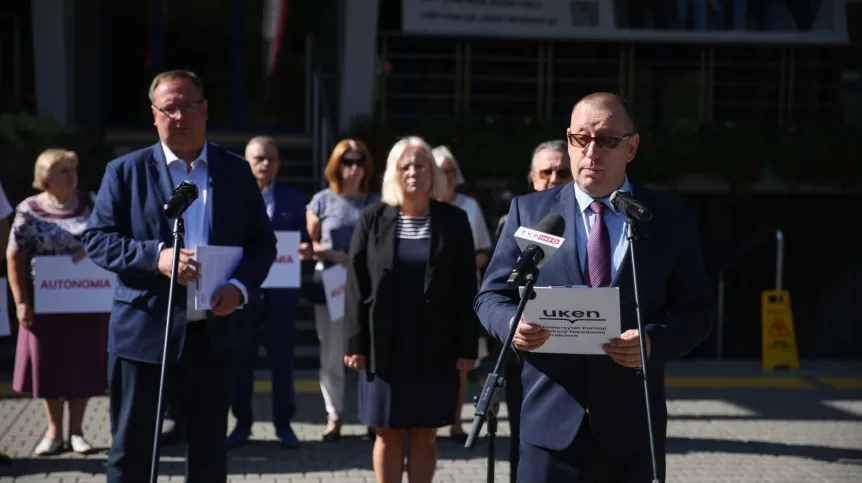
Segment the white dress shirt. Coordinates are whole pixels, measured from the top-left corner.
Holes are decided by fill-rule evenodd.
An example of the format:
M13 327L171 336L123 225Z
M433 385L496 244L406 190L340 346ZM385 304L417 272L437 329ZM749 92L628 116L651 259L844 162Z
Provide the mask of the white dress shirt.
M212 182L208 174L207 163L207 142L204 146L198 158L192 162L190 166L180 159L162 142L162 147L169 170L173 187L184 181L195 184L199 191L199 198L189 206L183 215L183 219L185 227L185 248L194 249L198 246L208 244L209 231L211 216ZM195 285L187 284L187 321L191 322L205 320L207 316L206 311L194 309L194 299L196 294ZM234 278L228 281L240 289L244 301L248 301L248 295L245 285Z

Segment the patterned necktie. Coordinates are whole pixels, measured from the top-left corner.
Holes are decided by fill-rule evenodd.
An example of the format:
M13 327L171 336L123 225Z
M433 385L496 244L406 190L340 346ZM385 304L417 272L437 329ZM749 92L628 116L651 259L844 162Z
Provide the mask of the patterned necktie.
M590 204L589 208L595 215L590 230L587 243L585 273L586 281L589 287L606 287L611 285L611 259L609 234L603 216L606 206L603 202L595 201Z

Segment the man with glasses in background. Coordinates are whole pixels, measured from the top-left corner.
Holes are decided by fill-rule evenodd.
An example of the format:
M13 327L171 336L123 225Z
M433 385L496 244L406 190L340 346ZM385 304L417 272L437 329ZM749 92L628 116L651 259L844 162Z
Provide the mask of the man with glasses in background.
M548 140L537 145L533 152L530 171L528 175L528 182L535 192L542 191L546 189L567 184L572 181L572 174L569 155L564 140ZM505 393L510 429L510 449L509 453L510 469L510 479L512 483L516 482L519 454L520 414L523 389L521 379L522 362L509 350L506 359L505 373L506 380ZM498 222L495 232L494 240L497 244L508 214L504 214Z

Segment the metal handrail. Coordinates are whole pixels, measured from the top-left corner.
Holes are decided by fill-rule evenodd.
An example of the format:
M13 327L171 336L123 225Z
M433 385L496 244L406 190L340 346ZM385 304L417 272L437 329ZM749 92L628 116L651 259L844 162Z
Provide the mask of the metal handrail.
M782 229L770 229L753 238L736 250L725 262L719 271L717 287L716 354L716 360L721 360L723 356L724 330L725 306L725 276L728 269L742 256L761 243L767 234L774 234L776 245L775 290L782 290L783 286L784 260L784 248L785 238Z

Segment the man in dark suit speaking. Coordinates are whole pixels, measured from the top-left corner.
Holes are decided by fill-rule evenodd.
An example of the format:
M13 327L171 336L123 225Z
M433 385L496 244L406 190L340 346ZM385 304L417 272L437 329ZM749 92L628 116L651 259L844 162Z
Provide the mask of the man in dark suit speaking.
M186 229L185 244L180 253L174 310L175 316L168 348L167 389L180 406L187 442L186 478L191 482L223 482L227 481L226 434L231 368L241 323L247 323L240 307L256 295L276 256L276 239L260 193L245 160L206 141L207 103L200 78L189 70L163 72L154 78L149 93L160 142L109 162L83 239L88 256L98 265L119 275L109 327L108 374L112 444L107 463L107 481L111 483L146 482L148 478L153 440L172 261L172 224L162 212L174 186L185 180L196 184L200 194L183 215ZM226 282L213 293L211 311L195 310L193 299L202 264L194 259L196 247L202 245L242 246L242 257Z
M512 199L509 215L474 306L484 327L503 341L517 309L518 291L509 289L506 283L520 251L513 236L520 225L532 228L549 212L559 213L565 220L564 245L543 265L536 286L584 285L591 287L617 286L620 290L622 334L604 346L606 355L568 355L531 352L549 340L549 332L531 321L519 320L513 344L525 361L522 373L524 397L521 413L520 454L517 482L592 482L636 483L652 481L652 473L645 411L632 275L625 231L626 217L612 208L608 197L618 189L626 190L653 210L654 219L638 225L638 277L650 382L650 397L656 441L659 477L664 480L667 412L665 402L664 363L683 357L707 336L711 326L711 305L694 214L669 196L629 182L625 168L635 157L640 140L626 102L617 95L596 92L576 103L567 132L568 148L576 180L566 185Z

